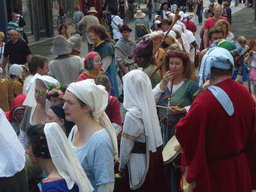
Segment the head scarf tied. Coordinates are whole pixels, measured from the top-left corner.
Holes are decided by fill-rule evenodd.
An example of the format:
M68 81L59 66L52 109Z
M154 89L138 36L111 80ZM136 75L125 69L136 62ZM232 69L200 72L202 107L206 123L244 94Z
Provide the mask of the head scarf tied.
M156 106L150 80L148 76L143 72L139 70L132 70L127 74L123 77L124 87L124 95L125 95L123 104L125 108L135 116L143 121L145 128L145 135L147 136L149 149L150 151L155 152L157 147L162 146L162 139L159 122L157 115Z
M25 158L25 151L18 139L18 138L12 126L7 119L4 113L0 107L0 160L0 178L3 177L11 177L22 170L24 168L26 159Z
M104 86L100 85L96 85L95 83L90 80L83 80L85 81L80 81L75 83L71 83L68 87L67 90L74 94L77 97L86 104L90 106L93 117L98 121L99 121L103 128L105 128L109 134L111 138L113 149L113 155L115 160L119 159L118 158L117 138L116 137L115 131L110 121L105 112L105 110L108 104L108 93L104 90Z
M230 52L226 49L219 47L211 47L207 52L205 56L203 57L199 75L200 80L199 81L199 86L203 86L203 81L210 77L211 69L213 67L220 69L230 69L234 70L234 60ZM224 90L217 86L211 86L207 89L209 89L222 106L229 116L231 116L234 112L234 107L229 97Z
M71 190L76 182L76 184L77 184L80 192L89 192L93 191L93 188L75 154L71 146L71 145L66 136L60 127L57 123L47 123L44 128L44 130L49 150L52 160L55 166L59 173L65 180L67 184L69 190Z
M93 60L96 56L100 55L96 52L92 51L88 53L84 61L85 62L83 63L87 65L89 70L93 69Z
M234 69L234 60L232 56L229 51L223 48L219 47L213 47L209 49L203 58L199 74L199 84L200 88L202 86L204 81L208 79L210 76L212 66L213 67L221 69Z

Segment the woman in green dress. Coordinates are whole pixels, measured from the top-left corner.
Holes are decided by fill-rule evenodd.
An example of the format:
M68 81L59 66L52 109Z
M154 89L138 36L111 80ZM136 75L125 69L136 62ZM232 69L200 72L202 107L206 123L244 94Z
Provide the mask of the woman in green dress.
M167 52L165 60L166 60L166 72L161 82L154 88L154 92L156 103L161 106L170 107L170 109L162 108L158 108L158 112L161 123L161 128L163 140L163 145L164 147L174 134L176 126L179 120L185 116L189 108L193 101L193 95L199 88L198 82L194 72L194 67L191 63L189 57L184 51L176 50ZM171 189L172 192L178 192L179 187L180 173L180 169L175 169L171 163L166 166L166 170L168 174L168 178ZM167 114L171 114L163 120L162 120Z
M91 25L88 29L90 39L94 41L94 44L93 51L98 52L102 60L102 69L109 73L113 82L115 94L116 97L119 97L119 93L117 79L117 72L114 57L114 47L113 43L115 43L116 42L111 42L109 34L107 34L107 32L104 26L97 24L95 25Z

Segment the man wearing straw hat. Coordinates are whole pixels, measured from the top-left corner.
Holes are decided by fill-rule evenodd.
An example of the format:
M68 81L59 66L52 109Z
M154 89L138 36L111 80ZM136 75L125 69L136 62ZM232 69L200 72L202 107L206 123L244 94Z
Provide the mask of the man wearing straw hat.
M229 51L220 47L211 47L203 58L199 76L199 86L201 86L205 80L210 79L211 86L197 97L191 106L186 116L179 121L177 125L175 134L183 150L182 159L182 169L187 170L187 174L183 178L181 183L191 185L194 192L210 191L213 192L225 191L240 192L251 191L255 186L255 178L256 169L255 162L256 158L255 154L256 148L255 115L255 103L248 90L242 85L232 80L232 75L234 68L234 59Z
M145 12L144 14L139 8L134 16L135 19L136 17L135 26L135 40L136 40L141 37L149 33L150 33L149 26L150 28L149 23L148 19L144 16L146 16Z
M99 23L99 19L94 15L97 13L98 13L95 9L95 7L90 7L89 12L88 10L89 15L87 15L78 23L79 29L79 33L83 35L83 42L87 42L88 44L88 52L91 52L92 50L92 46L93 48L94 41L90 39L89 34L86 30L89 25L97 24L101 24Z

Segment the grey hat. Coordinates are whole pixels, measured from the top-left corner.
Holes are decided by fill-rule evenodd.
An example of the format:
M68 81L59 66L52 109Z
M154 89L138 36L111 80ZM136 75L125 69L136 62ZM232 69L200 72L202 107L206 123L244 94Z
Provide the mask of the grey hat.
M19 77L21 80L22 78L23 69L21 65L16 64L12 64L9 69L9 75L13 75Z
M74 47L74 43L71 42L64 37L60 35L56 36L53 42L53 45L51 49L51 53L57 55L61 55L70 54L72 51Z
M74 48L73 49L79 52L81 52L81 47L82 39L80 35L76 34L76 35L71 36L68 40L73 43L74 43Z

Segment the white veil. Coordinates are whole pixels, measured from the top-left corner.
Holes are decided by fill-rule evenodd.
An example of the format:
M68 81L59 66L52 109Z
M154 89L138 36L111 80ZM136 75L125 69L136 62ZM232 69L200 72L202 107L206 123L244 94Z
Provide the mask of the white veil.
M38 79L42 80L48 89L50 85L55 85L55 86L59 85L59 84L58 80L54 79L54 78L47 75L45 75L41 76L40 74L36 74L31 80L31 82L27 88L28 94L24 102L23 101L23 105L28 105L26 106L34 107L36 106L35 93L36 79ZM46 106L45 108L46 114L50 108L50 102L47 98L46 100Z
M160 129L159 121L157 116L156 105L152 88L151 83L147 74L139 70L132 70L123 77L124 89L124 102L123 104L126 110L130 112L135 116L139 118L143 121L145 128L145 134L148 138L148 142L149 150L156 153L156 148L163 144Z
M79 188L79 192L90 192L94 190L82 167L73 150L71 145L63 131L57 123L46 123L44 129L45 134L50 154L53 162L60 175L64 178L67 184L69 190L72 189L75 183L77 184Z
M25 151L18 139L18 138L12 126L7 119L4 113L0 107L0 177L10 177L14 176L17 172L19 172L24 168L26 159L25 158Z

